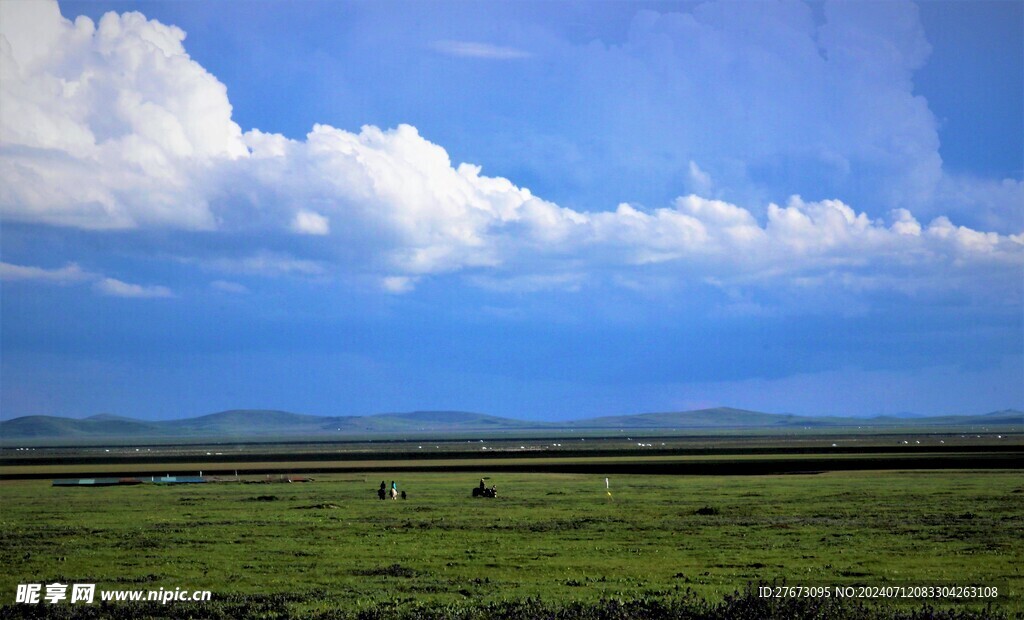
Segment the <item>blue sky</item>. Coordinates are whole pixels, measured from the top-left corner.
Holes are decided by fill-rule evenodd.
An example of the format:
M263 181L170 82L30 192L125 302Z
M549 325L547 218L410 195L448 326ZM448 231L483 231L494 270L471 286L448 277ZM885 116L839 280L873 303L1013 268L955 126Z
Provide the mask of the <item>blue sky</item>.
M1024 405L1024 5L1018 2L738 3L275 3L6 3L0 6L0 235L0 416L121 414L153 419L197 415L228 408L274 408L325 415L456 408L537 420L725 406L807 414L977 413Z

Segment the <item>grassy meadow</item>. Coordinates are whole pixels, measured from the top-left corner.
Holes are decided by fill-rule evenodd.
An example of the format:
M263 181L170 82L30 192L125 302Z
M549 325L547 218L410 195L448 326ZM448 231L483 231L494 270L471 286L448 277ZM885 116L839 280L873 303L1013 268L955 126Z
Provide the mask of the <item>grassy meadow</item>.
M480 476L446 473L398 475L399 488L408 491L408 501L378 501L375 488L396 475L321 475L309 484L212 483L207 485L88 488L53 488L48 481L6 481L0 490L0 605L12 605L18 583L97 583L97 589L167 589L212 590L214 598L248 595L288 595L285 607L295 615L417 604L483 604L534 599L556 603L599 601L611 598L669 600L687 592L712 601L761 581L797 585L998 586L999 596L992 608L1015 616L1024 609L1024 482L1018 472L894 471L775 476L612 476L609 497L604 475L498 474L488 478L500 491L497 500L469 498ZM990 601L932 601L938 608L981 609ZM922 600L889 601L899 608L920 608Z

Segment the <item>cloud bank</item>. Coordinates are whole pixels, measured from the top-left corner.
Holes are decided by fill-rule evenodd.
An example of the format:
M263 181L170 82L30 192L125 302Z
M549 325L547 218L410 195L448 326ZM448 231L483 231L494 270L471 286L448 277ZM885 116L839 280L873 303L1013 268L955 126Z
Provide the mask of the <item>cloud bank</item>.
M294 257L272 252L252 241L245 254L219 258L223 270L241 272L373 274L387 293L409 293L423 277L466 272L478 282L517 281L579 286L581 279L639 273L727 287L779 287L920 292L953 290L1019 304L1024 253L1024 234L1002 234L961 227L943 215L921 223L908 208L894 207L887 218L873 218L838 199L809 200L796 196L762 210L710 198L712 177L698 161L689 161L689 193L658 209L625 203L582 211L561 207L504 178L485 175L478 165L452 162L446 150L406 124L388 130L366 125L357 133L319 123L301 140L253 129L245 132L234 122L226 87L186 53L184 32L135 13L105 15L98 24L82 16L71 23L53 2L0 3L0 215L5 221L92 230L159 229L209 231L215 236L247 233L293 237ZM830 61L846 65L860 88L884 89L886 84L905 81L928 53L922 37L906 36L904 47L888 50L892 57L844 57L840 52L870 31L851 14L823 33L825 41L844 41ZM911 128L908 139L889 135L893 174L923 179L911 204L927 203L942 163L934 159L935 145ZM637 23L631 41L680 40L675 30L690 31L700 24L649 16ZM105 294L133 297L166 297L172 293L161 287L141 287L105 277L94 285ZM443 52L506 59L519 51L446 41ZM925 101L912 99L910 119L928 113ZM988 190L1013 197L1020 189L1003 184ZM914 30L900 13L890 27ZM976 195L976 183L963 183L965 200ZM6 267L24 278L36 267ZM810 65L820 60L817 50L805 50ZM315 241L318 259L302 256ZM607 54L636 54L636 49L618 48ZM892 67L893 75L880 75L878 67ZM866 135L863 149L873 149L873 139Z

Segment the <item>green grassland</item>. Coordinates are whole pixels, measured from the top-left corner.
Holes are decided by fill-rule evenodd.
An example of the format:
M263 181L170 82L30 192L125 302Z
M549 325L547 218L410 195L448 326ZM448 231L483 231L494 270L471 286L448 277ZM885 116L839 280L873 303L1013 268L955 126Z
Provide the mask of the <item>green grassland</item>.
M994 609L1014 615L1024 610L1024 484L1019 471L848 472L779 476L611 476L611 496L605 492L604 475L595 467L595 474L500 473L490 476L501 495L495 500L469 498L480 477L465 473L327 474L308 484L237 484L87 488L54 488L46 481L6 481L0 489L0 605L12 604L18 583L96 583L98 589L209 589L214 596L288 594L288 609L299 616L334 609L367 609L382 605L484 603L534 598L559 603L617 598L671 599L688 590L711 601L762 580L798 585L998 586ZM375 491L381 480L395 478L410 497L405 501L377 501ZM981 610L986 602L931 601L932 606ZM902 600L896 607L920 607L922 601Z

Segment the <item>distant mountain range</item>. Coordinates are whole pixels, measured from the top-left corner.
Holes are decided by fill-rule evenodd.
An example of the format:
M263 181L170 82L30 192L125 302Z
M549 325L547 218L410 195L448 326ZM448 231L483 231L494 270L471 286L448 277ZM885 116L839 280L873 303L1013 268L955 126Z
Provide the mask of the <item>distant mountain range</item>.
M704 410L599 417L562 422L527 421L475 413L454 411L424 411L356 416L325 417L270 410L232 410L191 418L161 421L148 421L106 414L80 419L49 416L26 416L0 422L0 441L66 441L118 439L199 439L222 438L263 440L296 437L392 436L401 437L458 433L626 430L666 431L777 430L781 432L808 429L927 427L1017 428L1024 431L1024 411L1006 410L986 414L906 418L885 416L870 418L815 417L765 413L728 408L713 408Z

